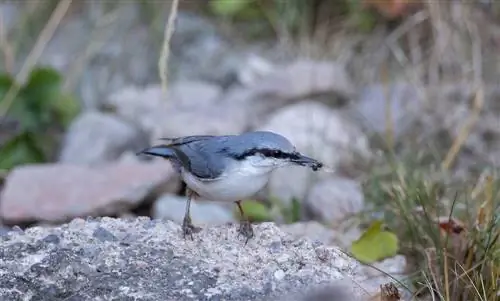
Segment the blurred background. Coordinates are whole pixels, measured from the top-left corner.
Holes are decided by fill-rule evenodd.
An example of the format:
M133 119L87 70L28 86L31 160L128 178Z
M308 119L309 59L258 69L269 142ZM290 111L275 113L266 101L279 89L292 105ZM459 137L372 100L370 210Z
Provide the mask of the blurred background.
M252 130L272 130L289 138L301 151L324 162L333 172L313 172L299 167L275 171L268 186L244 207L254 222L275 221L287 232L341 247L361 261L407 281L404 290L426 297L431 290L447 292L442 300L497 300L500 285L499 206L496 175L500 160L500 3L493 0L188 0L171 1L133 0L121 1L21 0L0 2L0 194L0 232L4 233L13 227L54 226L78 217L101 216L122 217L147 216L181 222L185 208L184 186L166 161L137 157L135 153L165 137L201 134L235 134ZM239 216L233 205L200 200L191 205L194 224L218 224L237 221ZM450 257L463 268L467 284L451 281L461 274L442 264ZM371 269L366 276L381 276ZM472 290L473 285L485 291Z

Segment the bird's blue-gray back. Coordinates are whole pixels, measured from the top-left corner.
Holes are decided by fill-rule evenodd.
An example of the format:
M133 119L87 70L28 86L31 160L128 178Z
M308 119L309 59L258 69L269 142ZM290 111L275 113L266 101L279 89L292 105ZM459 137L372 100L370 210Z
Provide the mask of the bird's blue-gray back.
M293 151L294 149L290 142L285 138L279 135L269 132L257 131L255 132L250 132L239 135L211 136L206 135L202 136L189 136L180 138L166 139L171 141L169 146L177 151L179 162L175 163L182 166L199 178L210 179L216 178L222 174L226 166L233 160L249 150L261 148L269 148L273 149L277 148L288 151Z

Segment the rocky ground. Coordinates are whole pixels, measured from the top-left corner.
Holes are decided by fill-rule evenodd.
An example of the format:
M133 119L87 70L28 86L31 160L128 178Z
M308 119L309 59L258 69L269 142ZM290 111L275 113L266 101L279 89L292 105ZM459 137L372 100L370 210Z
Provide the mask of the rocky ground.
M343 284L335 294L346 296L339 300L352 300L366 295L366 290L370 284L357 272L359 265L336 248L326 246L320 242L293 238L270 223L262 223L255 228L256 236L246 246L243 239L238 239L236 225L226 225L206 228L191 240L182 239L179 225L172 222L163 222L147 218L129 219L102 218L91 220L75 219L71 223L51 228L34 227L24 231L13 231L0 237L0 299L5 300L26 300L27 295L32 300L173 300L177 301L192 300L300 300L305 293L333 284Z

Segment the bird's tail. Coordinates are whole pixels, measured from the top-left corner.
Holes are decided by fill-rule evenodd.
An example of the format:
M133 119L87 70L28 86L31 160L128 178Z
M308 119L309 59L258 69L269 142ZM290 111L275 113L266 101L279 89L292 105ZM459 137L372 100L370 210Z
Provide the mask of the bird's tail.
M173 149L166 145L156 145L158 146L153 146L140 151L135 155L139 155L144 154L165 158L166 159L176 158L177 156L176 152Z

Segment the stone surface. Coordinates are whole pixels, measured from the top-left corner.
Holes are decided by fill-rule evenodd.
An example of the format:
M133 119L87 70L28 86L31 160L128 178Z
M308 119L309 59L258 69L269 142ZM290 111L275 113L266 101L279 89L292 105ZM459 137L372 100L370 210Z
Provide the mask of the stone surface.
M148 144L147 136L132 124L110 114L91 111L83 113L74 120L65 135L59 159L59 162L73 164L100 164L115 160L123 153L128 150L137 151L144 148Z
M370 159L372 155L369 146L367 137L356 124L343 117L340 111L333 110L321 103L304 101L299 103L287 106L279 110L259 129L273 131L286 137L296 145L297 149L305 154L323 162L327 167L322 171L316 172L300 167L289 167L276 170L270 179L269 188L270 193L288 203L293 196L303 200L306 196L311 184L319 178L328 178L332 174L324 171L340 169L348 169Z
M343 66L334 62L315 61L301 58L289 61L285 64L279 64L271 65L257 58L249 58L246 64L253 67L242 73L239 87L235 85L222 96L225 103L237 104L246 112L246 117L252 128L260 127L273 114L285 106L299 102L306 99L312 99L324 103L336 105L342 103L354 97L354 88Z
M309 221L307 222L296 222L298 223L280 225L280 229L285 232L289 234L296 239L306 238L312 241L318 241L323 244L327 245L331 244L334 239L335 233L333 230L326 227L317 221Z
M418 92L416 88L410 84L403 82L397 82L387 87L382 84L371 85L363 88L360 93L358 101L354 102L352 108L355 111L354 114L359 116L359 121L368 128L380 134L384 134L387 126L386 120L387 106L389 103L390 112L392 119L395 138L398 138L413 125L417 116L423 112L423 103L418 97Z
M356 225L350 225L351 219L346 225L336 226L330 225L328 226L316 221L296 222L298 223L280 225L280 229L297 239L302 238L306 238L314 241L318 241L326 245L335 245L345 250L349 250L353 241L357 240L361 235L362 233Z
M316 285L327 285L339 280L355 284L357 264L335 248L312 243L305 239L296 240L287 235L271 223L258 224L254 228L256 236L245 245L243 239L237 239L237 225L227 225L205 228L192 239L182 239L180 226L171 222L164 222L142 218L127 220L101 218L94 220L76 219L59 227L49 228L33 227L23 233L13 232L0 238L0 300L21 300L27 296L43 301L72 300L169 300L182 301L187 300L275 300L284 295L304 291ZM352 291L357 295L365 294L360 287Z
M91 215L107 215L116 214L137 206L148 196L158 190L164 191L176 189L178 185L178 178L170 164L164 161L157 161L153 162L127 162L108 164L97 167L67 164L51 164L29 165L18 167L9 173L0 199L0 218L13 223L36 221L49 221L54 222L63 221L75 217Z
M216 202L199 200L191 200L191 217L194 224L221 224L235 221L230 206L235 204L230 204L226 206L228 204L220 204ZM186 197L183 197L171 194L165 194L155 201L153 208L153 217L157 219L166 219L181 223L185 213L186 201Z
M328 94L336 97L349 98L354 95L354 87L345 69L342 65L329 61L315 61L308 59L299 59L280 68L277 68L259 81L255 82L253 88L263 95L272 95L277 98L296 99L302 99L310 97L317 94Z
M239 134L248 128L248 121L247 112L235 103L222 100L218 97L221 92L219 87L205 82L192 80L183 80L170 85L167 94L163 93L160 85L151 85L145 88L131 87L115 93L108 99L107 104L116 110L119 115L137 124L149 134L152 142L156 142L157 138L168 137L174 137L187 135L208 134L220 135L227 134Z
M321 180L312 187L305 201L306 205L315 218L329 224L337 224L341 223L350 217L360 212L364 209L364 196L362 190L361 185L355 181L350 179L335 177Z

